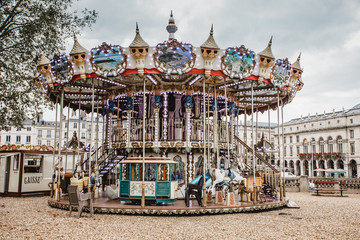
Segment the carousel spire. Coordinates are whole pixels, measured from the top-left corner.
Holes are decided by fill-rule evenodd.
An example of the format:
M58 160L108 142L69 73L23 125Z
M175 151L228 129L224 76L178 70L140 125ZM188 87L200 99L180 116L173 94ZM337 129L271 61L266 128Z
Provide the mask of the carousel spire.
M137 21L136 23L136 35L133 41L130 45L129 47L149 47L148 43L145 42L141 36L139 32L139 29Z
M76 35L74 33L74 44L72 49L70 53L70 55L78 54L80 53L84 53L88 52L88 50L81 46L77 39Z
M267 47L264 50L259 53L259 55L270 58L275 59L275 57L272 52L271 45L272 47L272 39L273 37L271 36L270 40Z
M301 65L300 65L301 51L296 61L292 64L292 68L295 69L303 71L302 70Z
M175 19L173 18L173 14L171 9L170 19L169 17L169 23L166 28L169 34L169 39L170 41L174 39L175 39L175 35L174 34L177 30L177 26L175 24Z
M208 38L201 46L201 47L211 49L219 49L219 47L215 41L213 35L213 25L212 23L210 33Z

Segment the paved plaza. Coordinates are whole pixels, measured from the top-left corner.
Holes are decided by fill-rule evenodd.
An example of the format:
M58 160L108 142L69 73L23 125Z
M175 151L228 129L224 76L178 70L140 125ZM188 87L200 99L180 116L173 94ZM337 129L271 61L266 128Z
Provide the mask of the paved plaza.
M74 212L70 218L67 211L52 208L47 205L47 197L17 198L0 198L0 239L141 239L262 239L360 239L360 217L360 195L348 195L348 197L324 196L313 196L309 193L288 193L288 197L299 205L301 209L292 209L286 208L273 211L244 214L212 215L183 217L166 217L96 214L92 219L89 213L83 213L82 218L77 219Z

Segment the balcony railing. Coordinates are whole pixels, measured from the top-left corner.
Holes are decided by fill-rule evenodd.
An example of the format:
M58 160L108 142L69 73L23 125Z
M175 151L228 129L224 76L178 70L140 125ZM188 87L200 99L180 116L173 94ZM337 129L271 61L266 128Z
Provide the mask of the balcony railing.
M330 152L326 153L299 153L298 155L301 161L302 160L311 160L313 157L314 159L315 160L332 160L345 159L345 154L344 154L340 152Z

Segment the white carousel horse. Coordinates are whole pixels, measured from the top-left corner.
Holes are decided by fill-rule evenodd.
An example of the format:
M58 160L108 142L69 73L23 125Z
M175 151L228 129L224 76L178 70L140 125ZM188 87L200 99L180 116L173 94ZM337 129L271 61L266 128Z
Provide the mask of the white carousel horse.
M234 183L237 185L244 181L246 185L246 178L242 177L241 174L237 171L233 169L225 170L211 168L210 171L210 177L211 175L213 179L213 183L210 189L212 193L215 193L215 185L223 182L227 182L230 186L230 182Z

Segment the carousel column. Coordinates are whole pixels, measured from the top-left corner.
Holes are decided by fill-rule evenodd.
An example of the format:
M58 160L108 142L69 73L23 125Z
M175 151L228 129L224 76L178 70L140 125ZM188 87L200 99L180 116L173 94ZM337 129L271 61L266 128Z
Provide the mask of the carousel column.
M213 138L214 146L213 150L215 153L216 158L214 162L215 162L215 168L219 168L220 166L219 157L218 144L218 111L217 98L216 87L214 84L214 95L212 108L213 112L213 123L214 129Z
M281 149L280 140L281 137L280 132L280 99L279 93L278 92L277 99L277 112L278 130L278 144L279 152L278 156L280 164L279 169L280 171L280 201L283 201L283 191L281 177L282 179L281 175L285 175L283 174L281 174L282 169L281 160L281 152L284 151L284 148Z
M143 121L142 126L143 124L143 134L142 141L143 145L142 147L143 151L142 156L142 188L141 203L141 207L144 208L145 206L145 178L145 156L146 152L145 139L145 132L146 128L145 124L146 112L146 81L144 77L143 79L143 117Z
M175 94L175 106L174 121L173 125L174 124L173 128L175 128L175 140L178 141L182 141L183 139L182 123L180 115L181 109L182 108L181 101L182 95L178 94Z
M58 170L57 189L57 194L55 194L57 202L58 201L60 201L60 197L61 193L60 188L60 184L61 166L62 161L61 157L62 139L62 133L63 115L63 107L64 95L64 91L62 88L61 92L60 109L60 117L59 136L58 155ZM56 136L56 133L55 134Z
M235 102L233 101L231 102L230 103L230 147L233 151L234 145L234 123L235 107Z
M153 90L155 94L155 100L153 104L155 117L155 133L154 146L155 148L159 148L160 144L159 143L159 112L161 107L162 107L160 91L161 91L161 88L157 85L155 85L154 90Z
M282 171L284 172L282 180L283 182L283 197L286 197L285 180L285 163L284 165L285 159L285 151L283 151L282 162ZM281 103L282 107L281 105L281 119L282 117L281 122L282 126L281 130L282 129L283 148L284 150L284 113L283 115L284 103L282 99Z
M168 104L168 96L166 92L164 92L164 101L163 118L163 140L165 141L167 140L168 128L168 124L167 120L168 116L168 108L167 110Z
M190 122L191 114L193 106L191 94L192 92L192 88L191 86L187 86L185 89L185 95L186 93L184 106L186 113L186 133L185 131L186 137L186 150L189 152L191 148L191 138L190 140L191 132L191 124Z
M251 111L252 135L252 140L251 145L253 149L252 153L253 167L253 203L256 204L257 196L256 181L256 164L255 151L256 149L254 148L255 144L254 139L254 113L254 99L253 92L254 94L253 87L253 82L251 82Z
M207 206L206 181L205 174L206 176L206 140L206 128L205 130L206 124L206 110L205 93L206 95L205 88L205 79L203 79L203 182L204 180L203 187L203 206L205 207Z
M125 108L127 113L126 133L126 148L129 149L131 148L130 140L131 128L131 124L132 118L131 120L133 105L132 93L129 89L126 94L127 94L126 101L128 102L125 104Z

